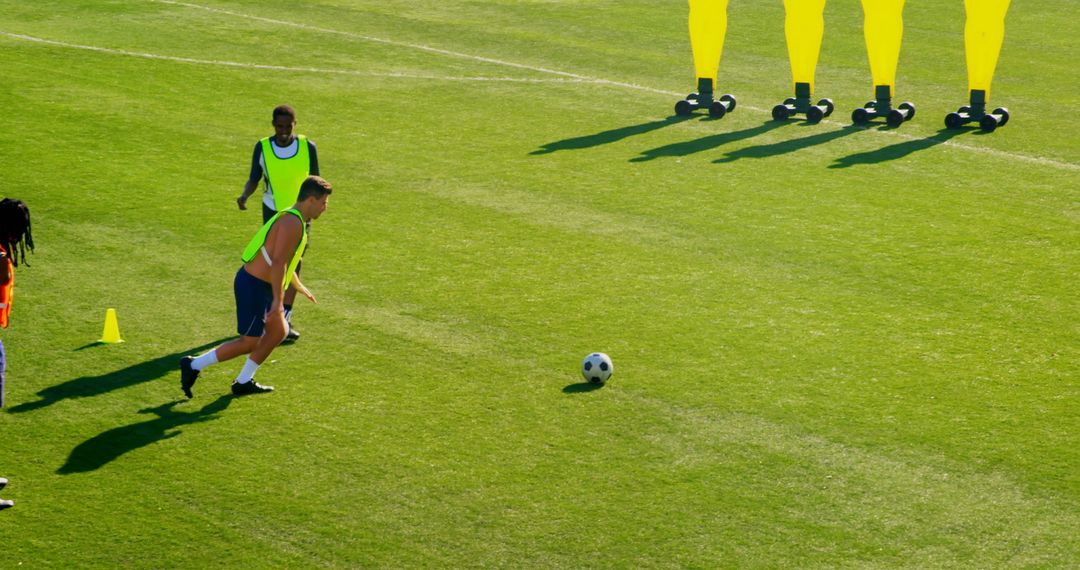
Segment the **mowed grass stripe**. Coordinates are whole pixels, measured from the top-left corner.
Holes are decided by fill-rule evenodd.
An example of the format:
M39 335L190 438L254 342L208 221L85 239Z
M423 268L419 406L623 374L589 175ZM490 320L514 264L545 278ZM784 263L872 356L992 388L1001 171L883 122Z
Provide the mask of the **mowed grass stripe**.
M702 408L686 407L643 394L630 387L613 395L631 405L653 408L656 416L671 418L674 431L647 435L648 440L668 452L679 469L702 471L718 468L731 453L776 454L789 458L801 468L782 481L747 480L747 488L773 493L778 485L796 501L821 502L832 505L822 511L815 523L859 533L867 544L882 543L905 536L910 545L934 536L920 548L904 553L904 564L933 565L958 554L976 566L1043 565L1075 549L1072 531L1080 522L1075 510L1062 516L1060 497L1041 496L1000 472L979 470L941 456L914 455L903 449L872 449L849 446L801 431L796 425L785 425L742 413L720 413ZM969 542L968 531L980 540Z
M703 407L680 405L651 395L646 378L628 369L606 389L620 406L653 410L647 416L668 418L663 425L633 433L646 445L662 451L678 472L697 473L721 467L734 454L746 457L775 455L800 466L807 472L782 481L746 481L746 491L779 485L796 500L829 503L834 506L813 524L842 528L870 544L904 538L917 542L921 534L937 537L919 550L904 553L905 563L934 564L960 553L975 565L1044 564L1055 559L1059 545L1070 543L1071 530L1080 520L1077 516L1060 517L1058 500L1044 499L998 471L984 472L942 457L915 456L904 450L872 450L836 443L816 435L803 433L793 425L785 425L743 413L722 413ZM455 354L500 354L499 334L480 339L441 324L403 315L398 310L367 309L360 312L364 323L388 334ZM564 373L525 359L514 358L516 374L525 377L540 375L564 380ZM966 537L971 531L983 541L970 544ZM1005 556L998 550L1004 545L1010 545Z

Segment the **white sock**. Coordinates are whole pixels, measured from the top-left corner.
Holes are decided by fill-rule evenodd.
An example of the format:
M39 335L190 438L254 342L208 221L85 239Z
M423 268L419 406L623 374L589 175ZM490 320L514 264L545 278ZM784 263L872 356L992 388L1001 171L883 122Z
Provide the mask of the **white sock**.
M218 363L218 360L215 349L197 357L191 362L192 369L199 371L211 365Z
M236 379L236 383L246 383L252 380L255 373L260 365L256 363L249 357L246 360L243 368Z

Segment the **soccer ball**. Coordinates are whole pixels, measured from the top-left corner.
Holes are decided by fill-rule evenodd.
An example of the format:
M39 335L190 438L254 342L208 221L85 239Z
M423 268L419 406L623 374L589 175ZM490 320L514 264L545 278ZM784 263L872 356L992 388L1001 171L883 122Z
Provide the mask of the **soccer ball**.
M582 373L584 377L588 382L596 384L604 384L611 376L613 372L613 364L609 356L603 353L593 353L586 356L582 364Z

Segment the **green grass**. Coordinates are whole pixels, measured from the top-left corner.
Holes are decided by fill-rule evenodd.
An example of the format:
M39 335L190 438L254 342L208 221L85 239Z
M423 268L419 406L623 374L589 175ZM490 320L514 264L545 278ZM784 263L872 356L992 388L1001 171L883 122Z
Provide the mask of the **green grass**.
M918 116L898 130L848 127L849 111L872 96L858 1L830 1L815 93L837 101L837 113L821 125L772 124L767 111L791 92L780 1L733 2L719 80L740 106L722 121L669 118L674 101L693 88L685 3L645 1L194 1L197 6L147 1L0 0L3 193L30 204L38 250L18 272L17 302L6 332L9 407L0 416L0 472L17 507L0 514L0 567L153 568L169 567L1058 568L1080 566L1080 295L1080 181L1076 25L1066 0L1013 3L990 101L1011 110L1011 122L993 134L943 131L942 119L966 101L961 2L909 2L896 96L916 103ZM315 224L304 280L321 302L297 309L301 342L278 349L257 376L277 392L242 400L225 396L240 361L208 369L189 402L178 391L177 358L227 339L234 329L231 278L259 214L235 210L254 141L270 133L269 111L283 101L299 109L299 130L317 142L324 176L336 185L327 214ZM577 365L595 349L612 355L617 374L605 388L583 391ZM107 307L117 308L124 344L95 346ZM157 59L29 41L10 34L150 55ZM323 69L312 71L242 67L219 62Z

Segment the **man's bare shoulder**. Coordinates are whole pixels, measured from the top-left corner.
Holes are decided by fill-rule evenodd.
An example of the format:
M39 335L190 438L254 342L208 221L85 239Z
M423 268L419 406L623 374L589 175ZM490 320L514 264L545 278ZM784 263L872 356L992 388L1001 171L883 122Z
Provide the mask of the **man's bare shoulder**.
M289 228L301 228L303 224L301 217L289 214L282 215L274 222L274 226Z
M303 233L303 222L299 217L289 214L277 217L270 229L270 235L268 235L268 242L272 241L275 245L279 242L294 244L299 242Z

